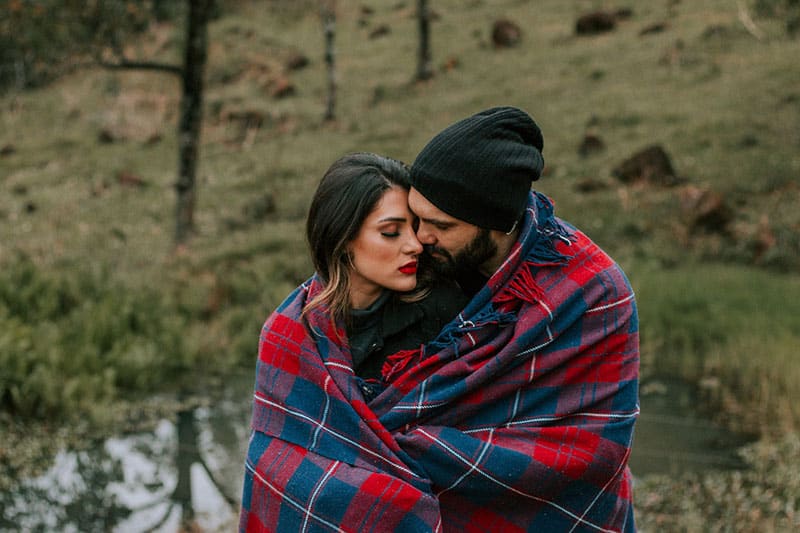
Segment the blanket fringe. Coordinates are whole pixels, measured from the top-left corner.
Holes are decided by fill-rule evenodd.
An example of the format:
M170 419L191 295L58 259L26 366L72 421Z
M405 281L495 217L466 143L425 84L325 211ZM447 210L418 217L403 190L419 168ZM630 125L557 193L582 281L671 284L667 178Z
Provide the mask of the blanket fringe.
M571 234L554 216L554 207L551 201L541 194L537 192L536 201L538 217L535 231L539 234L533 246L526 255L525 262L537 266L563 265L567 262L570 256L558 251L556 247L556 242L561 241L569 246L574 240Z
M390 355L386 359L382 367L382 378L385 383L390 383L401 373L407 368L419 362L421 358L422 348L403 350Z
M536 213L538 217L535 230L537 234L535 243L528 251L524 260L514 275L499 292L493 301L500 307L513 301L522 301L533 304L544 299L544 292L535 282L535 269L539 267L562 265L569 261L569 256L559 251L556 245L558 240L570 246L573 238L567 229L557 221L554 215L552 203L544 196L536 194Z

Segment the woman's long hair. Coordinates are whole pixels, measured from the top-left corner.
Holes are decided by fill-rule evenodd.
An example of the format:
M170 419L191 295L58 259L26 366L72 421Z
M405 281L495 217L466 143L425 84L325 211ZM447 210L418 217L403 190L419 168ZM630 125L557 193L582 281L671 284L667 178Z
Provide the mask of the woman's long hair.
M406 166L401 162L371 153L355 153L346 155L332 164L323 177L313 197L307 220L306 233L313 264L318 275L324 283L324 289L307 304L303 314L325 303L335 320L347 320L351 309L350 299L352 260L347 245L355 239L364 221L373 210L386 191L395 186L408 190L410 186L409 172Z

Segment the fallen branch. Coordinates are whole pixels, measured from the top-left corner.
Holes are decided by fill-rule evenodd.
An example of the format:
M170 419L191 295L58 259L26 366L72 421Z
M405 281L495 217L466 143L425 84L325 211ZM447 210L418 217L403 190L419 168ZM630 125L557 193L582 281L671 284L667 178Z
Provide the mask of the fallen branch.
M95 55L95 63L100 66L112 70L146 70L164 72L180 76L183 76L183 69L181 66L165 63L149 61L131 61L126 57L121 49L116 43L112 43L111 55L113 56L113 60L106 59L102 51L98 51Z
M110 62L103 60L98 62L99 65L105 68L113 70L121 70L125 69L136 70L147 70L164 72L182 76L183 72L180 66L154 62L140 61L132 61Z

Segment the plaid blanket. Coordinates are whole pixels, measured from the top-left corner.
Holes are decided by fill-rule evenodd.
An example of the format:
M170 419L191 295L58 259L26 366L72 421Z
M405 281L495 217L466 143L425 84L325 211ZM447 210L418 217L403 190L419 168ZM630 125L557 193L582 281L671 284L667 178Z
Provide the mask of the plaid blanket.
M304 305L321 287L315 277L296 289L265 323L260 340L251 440L247 454L240 531L630 531L634 530L630 472L627 465L638 408L638 321L632 289L620 268L582 233L555 217L549 199L532 192L520 238L503 265L433 342L389 358L384 368L385 389L368 403L362 393L363 381L354 375L344 333L323 310L311 312L305 325L299 319Z

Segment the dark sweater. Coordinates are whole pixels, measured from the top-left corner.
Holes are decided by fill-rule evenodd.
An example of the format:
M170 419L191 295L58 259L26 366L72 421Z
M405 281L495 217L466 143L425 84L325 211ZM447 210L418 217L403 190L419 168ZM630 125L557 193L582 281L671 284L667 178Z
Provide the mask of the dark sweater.
M458 275L456 280L464 293L470 298L479 292L488 281L489 277L485 276L475 269L475 271L463 272Z
M415 349L435 338L443 327L462 310L468 299L457 286L448 284L435 287L427 297L417 302L404 302L394 294L381 298L367 310L354 311L347 332L354 362L354 369L357 375L365 379L380 379L382 366L388 355L404 350Z

